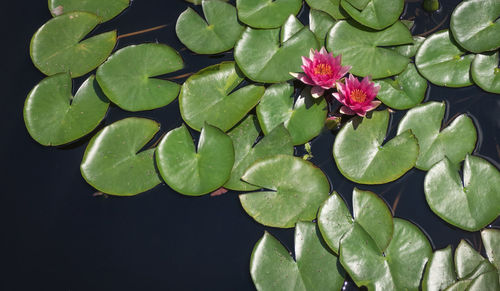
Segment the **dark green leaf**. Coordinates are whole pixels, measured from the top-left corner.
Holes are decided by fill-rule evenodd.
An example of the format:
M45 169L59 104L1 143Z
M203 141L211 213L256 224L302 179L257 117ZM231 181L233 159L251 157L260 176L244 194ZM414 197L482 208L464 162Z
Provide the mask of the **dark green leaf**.
M471 70L471 74L472 78L476 84L484 90L493 93L500 94L500 79L499 56L499 51L493 52L495 53L477 54L472 63Z
M173 49L166 45L154 43L146 43L148 44L133 45L123 48L114 53L97 71L96 77L106 96L114 103L125 110L132 111L150 110L165 106L174 100L179 93L180 87L177 83L152 77L176 71L183 68L183 62L179 54Z
M311 9L309 16L309 23L310 29L315 35L321 47L325 45L326 36L331 28L336 23L335 19L325 12L319 10Z
M69 72L73 78L81 76L91 71L101 64L109 55L112 51L116 43L116 31L112 31L100 34L89 38L82 41L82 39L94 29L101 21L99 17L93 14L85 12L72 12L53 18L39 28L32 38L30 46L30 55L35 66L46 75L53 75L57 73L65 73Z
M239 20L253 28L276 28L282 26L290 15L290 14L297 15L302 6L302 0L275 0L271 1L267 0L237 0L236 2Z
M105 98L93 76L89 77L82 85L74 97L72 96L71 77L65 73L61 73L46 78L33 88L26 100L24 108L24 118L26 126L31 136L38 142L43 145L59 145L68 143L84 136L97 127L106 114L109 104L108 100Z
M405 57L414 57L422 44L425 40L425 37L415 36L413 38L413 43L411 44L401 45L393 47L391 49Z
M227 181L231 173L234 161L234 151L231 139L219 129L206 123L201 132L197 149L196 149L191 136L187 128L183 125L167 133L158 146L156 157L158 168L165 182L175 191L185 195L196 196L203 195L219 188Z
M343 9L355 20L365 26L368 27L379 30L386 28L396 22L403 11L405 5L404 0L341 0L340 2Z
M73 12L78 11L89 12L95 14L101 18L103 23L110 20L119 14L130 5L130 0L109 0L105 1L99 0L49 0L49 8L53 16L58 16L63 13Z
M311 8L317 10L326 12L336 20L345 19L347 14L343 11L340 8L340 0L305 0L310 7Z

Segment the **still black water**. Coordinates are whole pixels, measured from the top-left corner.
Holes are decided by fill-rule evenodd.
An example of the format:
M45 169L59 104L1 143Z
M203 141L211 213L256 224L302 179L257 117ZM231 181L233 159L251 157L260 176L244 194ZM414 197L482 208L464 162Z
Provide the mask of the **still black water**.
M2 8L3 54L2 83L3 111L1 115L2 138L0 143L2 191L0 196L1 256L0 290L254 290L249 273L249 259L253 246L266 229L281 240L289 250L293 250L293 230L266 228L253 221L242 209L234 191L218 197L205 196L197 198L182 196L164 185L134 197L124 198L93 196L96 190L86 184L79 172L79 165L90 136L68 146L56 148L41 146L31 139L24 126L22 111L25 96L44 76L34 68L28 55L30 38L37 28L51 18L45 0L7 1ZM357 185L343 178L335 166L331 153L334 134L326 131L312 142L313 160L331 179L333 186L350 205L353 186L377 192L390 206L401 195L394 215L413 221L427 233L434 247L456 246L462 238L468 239L474 246L479 247L479 234L462 231L446 224L429 210L423 192L424 172L414 169L395 182L378 186ZM173 75L195 72L209 65L233 59L231 52L212 57L193 55L179 42L175 34L175 23L178 16L189 4L181 0L135 0L122 15L96 29L95 33L116 29L122 34L165 24L165 29L121 39L117 48L145 42L165 43L180 51L186 67ZM500 96L486 93L475 86L459 89L430 86L427 100L447 100L449 118L464 111L475 119L480 136L476 152L500 167ZM140 116L154 119L162 124L161 134L179 126L182 122L176 101L163 108L134 114L112 107L101 127L129 116ZM451 11L461 1L455 0L441 1L444 6L440 12L430 15L421 10L419 1L409 0L403 18L417 17L414 34L426 32L444 20L442 28L447 28ZM397 123L404 113L394 113L390 135L395 135ZM308 11L304 9L299 16L307 23ZM357 290L353 283L348 283L347 290ZM75 81L76 88L82 82L82 78ZM500 226L498 219L493 225Z

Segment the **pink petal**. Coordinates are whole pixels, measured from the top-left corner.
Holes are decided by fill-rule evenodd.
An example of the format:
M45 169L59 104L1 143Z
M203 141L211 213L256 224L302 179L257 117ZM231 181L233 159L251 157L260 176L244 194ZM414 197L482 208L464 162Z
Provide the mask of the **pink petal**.
M314 63L313 62L311 59L310 59L306 57L302 56L302 62L304 66L309 66Z
M299 75L298 79L304 83L308 85L314 86L315 84L307 75L303 74L299 74Z
M356 113L346 106L342 106L340 109L340 113L348 115L355 115Z
M372 101L370 105L364 106L363 109L365 111L370 111L378 107L381 103L380 101Z
M324 89L318 86L315 86L311 88L311 93L312 97L317 98L321 97L323 95L324 91Z

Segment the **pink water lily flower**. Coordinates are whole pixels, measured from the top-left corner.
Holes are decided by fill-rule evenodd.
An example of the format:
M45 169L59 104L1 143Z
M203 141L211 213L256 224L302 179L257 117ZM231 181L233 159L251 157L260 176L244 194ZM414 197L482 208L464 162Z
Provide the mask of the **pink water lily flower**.
M311 49L309 58L305 57L301 57L303 63L302 68L305 73L290 73L290 74L304 83L313 86L311 90L311 94L314 98L318 98L322 96L325 90L330 89L335 87L337 81L341 79L350 69L350 66L341 66L341 56L334 57L332 53L328 53L324 47L319 51Z
M345 83L337 83L337 93L331 93L343 105L340 110L341 114L353 115L357 114L358 115L364 117L367 112L374 109L382 103L379 101L373 101L377 94L380 88L373 83L370 76L365 77L361 82L351 74L345 79Z

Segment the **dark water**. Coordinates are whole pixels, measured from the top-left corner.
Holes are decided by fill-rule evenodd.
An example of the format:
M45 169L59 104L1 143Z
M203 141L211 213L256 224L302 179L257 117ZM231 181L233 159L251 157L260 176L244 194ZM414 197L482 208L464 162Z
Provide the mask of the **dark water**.
M22 111L25 96L44 76L33 67L28 54L29 40L38 27L50 18L46 0L32 1L9 1L3 4L4 33L2 82L4 111L0 116L3 137L0 143L2 190L0 197L1 217L0 261L3 266L0 281L0 290L254 290L249 273L249 259L254 244L266 229L279 238L289 249L293 251L293 230L266 228L254 222L241 208L236 193L230 192L223 196L191 198L177 194L164 184L146 193L131 198L93 197L94 189L85 183L79 172L79 165L90 136L70 146L58 148L42 147L32 140L24 127ZM333 180L333 186L350 205L353 186L379 193L391 206L400 197L395 212L396 216L408 219L419 225L427 233L436 249L451 245L456 246L462 237L479 247L479 234L462 231L448 225L436 217L426 204L423 192L424 172L414 169L396 182L378 186L357 185L341 177L330 154L334 135L326 132L312 142L315 163ZM163 42L180 51L185 61L185 69L175 74L194 72L209 65L232 59L231 52L215 57L197 56L185 49L175 36L175 20L188 4L180 0L155 1L151 0L135 0L130 8L117 18L99 27L94 34L117 28L119 35L164 24L167 28L137 36L121 39L117 48L145 42ZM498 144L500 139L500 96L486 93L474 86L461 89L453 89L430 86L428 100L446 100L449 109L448 116L466 112L474 118L481 137L475 154L486 157L498 167L500 161ZM177 101L164 108L132 114L112 106L103 126L128 116L141 116L154 119L162 123L161 134L181 125ZM431 16L419 9L420 3L409 3L404 18L416 16L415 35L433 28L447 16L459 1L445 0L443 10ZM391 133L393 136L402 113L395 113ZM306 21L308 12L301 11L301 19ZM347 290L356 290L352 283L348 283ZM450 19L446 19L442 28L447 27ZM83 79L78 79L74 85L78 87ZM493 225L500 226L499 220Z

